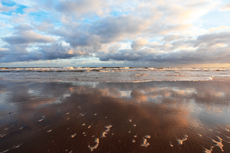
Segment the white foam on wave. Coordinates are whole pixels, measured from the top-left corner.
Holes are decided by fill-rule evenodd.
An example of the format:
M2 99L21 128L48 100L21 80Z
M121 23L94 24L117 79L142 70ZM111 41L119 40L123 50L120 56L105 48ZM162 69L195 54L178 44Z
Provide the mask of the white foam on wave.
M159 68L146 68L142 67L136 68L131 68L127 67L121 68L99 68L101 67L96 68L68 67L56 67L54 68L0 68L0 72L5 74L0 78L4 80L25 81L43 81L41 82L57 81L92 82L130 82L137 83L141 82L158 81L167 81L171 80L176 81L193 81L197 80L199 81L226 80L230 79L230 68L209 68L205 69L201 68L188 68L190 67L184 68L169 67ZM97 77L92 77L92 72L93 74L97 73ZM11 75L15 72L18 75ZM58 72L66 72L64 73L60 73L57 75ZM78 73L77 78L75 73ZM13 73L7 73L11 71ZM105 76L104 73L108 73ZM219 71L224 71L224 73L222 72ZM18 73L23 72L25 73ZM53 72L55 73L48 73Z

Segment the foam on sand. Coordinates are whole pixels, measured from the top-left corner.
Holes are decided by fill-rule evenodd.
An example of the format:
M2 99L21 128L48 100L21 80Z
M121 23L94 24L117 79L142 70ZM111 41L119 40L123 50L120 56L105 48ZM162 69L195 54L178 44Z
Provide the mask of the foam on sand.
M21 144L18 145L13 148L18 148L23 145Z
M112 125L109 125L105 126L106 129L102 134L101 136L102 138L107 136L104 135L108 134L108 131L109 133L111 126L112 128Z
M90 146L89 144L88 147L89 148L91 152L95 149L97 149L99 145L99 138L96 138L94 142L96 143L96 145L91 147Z
M177 141L179 145L182 145L184 141L186 141L188 137L188 135L185 135L183 139L178 139Z
M174 147L173 146L172 142L169 142L170 147Z
M86 113L82 114L84 113L80 113L80 117L81 115L82 117L86 115Z
M5 150L2 152L0 153L5 153L9 151L9 149L8 149L6 150Z
M40 119L39 122L43 121L45 119Z
M204 153L211 153L213 150L214 146L211 146L210 149L206 149L205 147Z
M143 141L141 145L143 147L147 147L151 144L147 142L147 138L148 139L152 137L149 135L147 135L143 137Z
M78 134L74 133L75 134L71 135L71 138L73 138Z
M213 142L216 144L214 145L220 148L222 152L224 152L223 147L222 140L218 135L217 137L219 140L219 142L214 140L213 138L212 141Z
M53 130L51 129L46 132L49 133Z

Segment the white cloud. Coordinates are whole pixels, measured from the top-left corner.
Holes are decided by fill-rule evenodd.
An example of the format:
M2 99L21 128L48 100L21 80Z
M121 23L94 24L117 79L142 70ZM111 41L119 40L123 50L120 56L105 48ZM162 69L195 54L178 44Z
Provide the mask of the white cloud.
M8 7L1 4L3 3L0 3L0 13L3 12L7 12L12 11L16 9L16 6Z
M225 5L220 9L223 11L229 11L230 9L230 3L229 3Z
M60 0L54 1L50 0L34 1L23 0L15 3L27 6L24 10L25 14L15 13L4 18L4 22L8 25L12 25L12 27L7 27L10 32L7 34L1 31L1 40L8 44L0 47L8 49L8 53L4 55L4 61L24 61L52 59L67 59L82 56L95 56L104 61L112 60L115 61L152 61L160 63L188 63L222 61L229 61L223 55L227 56L230 43L229 25L218 25L205 27L205 20L200 20L204 15L214 11L219 11L223 5L221 0L216 1L212 0L196 0L192 1L174 0L153 0L147 1L139 0L135 0L131 3L126 0L109 1L103 0ZM0 9L11 10L14 7L6 7L0 4ZM15 53L20 54L17 58L13 56ZM229 3L222 8L228 9ZM198 21L203 23L196 25Z
M209 32L214 32L221 31L230 30L230 27L228 26L227 26L222 25L217 27L213 27L207 30L211 31Z

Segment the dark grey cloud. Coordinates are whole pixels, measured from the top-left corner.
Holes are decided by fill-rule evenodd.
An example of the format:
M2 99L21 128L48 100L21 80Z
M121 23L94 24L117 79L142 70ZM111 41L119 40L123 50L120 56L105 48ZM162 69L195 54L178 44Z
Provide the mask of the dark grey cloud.
M70 24L63 27L59 29L52 30L50 33L54 35L57 35L62 37L61 39L69 43L72 47L85 46L94 46L94 47L104 43L105 44L113 42L116 42L123 41L124 37L126 39L130 39L139 33L144 29L146 28L148 23L143 19L141 18L135 17L131 15L123 15L125 16L120 16L116 17L110 16L100 19L89 24L74 25Z
M189 64L208 63L225 63L230 62L229 55L230 57L230 53L228 52L230 48L230 45L226 47L215 51L210 53L209 51L196 51L198 50L192 51L188 51L184 50L176 51L165 53L149 53L139 52L135 52L127 51L129 52L122 51L118 53L112 54L107 54L101 55L99 56L100 60L104 61L113 60L135 61L150 61L160 63L182 64Z
M14 32L12 36L5 37L1 39L7 43L7 44L3 47L8 49L0 52L1 59L0 57L0 62L9 62L26 61L43 60L62 59L66 59L78 56L81 54L78 52L73 52L70 47L65 47L67 46L62 45L62 43L57 43L57 42L53 37L47 36L34 32L34 28L29 25L23 24L18 26L17 26L13 29L15 29L15 34ZM29 48L33 47L33 49L32 50Z
M99 58L102 61L107 61L111 59L121 61L127 60L128 61L135 61L140 60L142 59L142 55L134 52L131 50L124 50L120 51L116 53L109 53L100 55Z
M168 46L164 44L154 44L148 43L143 47L147 48L140 48L144 45L139 45L135 41L132 45L133 48L128 50L118 50L114 53L103 53L99 54L100 60L104 61L113 60L136 61L150 61L160 63L184 64L213 63L225 63L230 62L230 51L229 53L230 45L230 34L227 32L220 32L222 33L217 33L201 35L196 38L198 39L187 39L175 41L171 42L173 43L168 43ZM184 45L192 48L189 50L179 48ZM169 40L177 39L177 37L173 37ZM135 48L134 49L133 44L136 44ZM136 50L137 47L141 50ZM168 39L168 36L165 37Z
M54 7L57 11L68 15L71 14L77 16L81 16L83 14L93 14L98 12L104 5L105 8L106 4L106 1L102 0L66 0L64 1L60 1L55 4Z
M197 37L197 39L194 45L196 46L194 47L196 47L202 44L206 44L205 45L210 47L219 43L226 44L230 44L230 32L220 32L218 33L214 33L202 35Z
M0 62L5 63L9 62L26 61L45 60L62 59L66 59L74 57L80 56L83 54L76 53L74 54L70 53L70 48L68 47L66 47L61 44L57 43L53 43L52 45L40 45L35 47L39 48L37 50L29 51L26 50L26 46L14 47L14 48L11 46L10 50L4 51L1 55L3 56L0 58Z
M27 30L25 31L19 31L15 33L14 34L14 35L2 38L3 41L7 42L7 43L12 45L13 44L22 44L39 43L48 43L56 41L51 37L47 36L44 36L35 32L31 30Z
M164 42L169 42L182 39L186 37L184 37L179 35L167 35L161 40Z
M123 39L124 35L128 40L129 36L126 35L130 35L130 37L137 34L145 29L146 27L147 22L141 18L130 15L126 15L122 16L116 17L111 16L107 17L93 23L89 30L90 32L90 33L98 35L102 38L102 43L105 43L113 41L118 39L121 38Z

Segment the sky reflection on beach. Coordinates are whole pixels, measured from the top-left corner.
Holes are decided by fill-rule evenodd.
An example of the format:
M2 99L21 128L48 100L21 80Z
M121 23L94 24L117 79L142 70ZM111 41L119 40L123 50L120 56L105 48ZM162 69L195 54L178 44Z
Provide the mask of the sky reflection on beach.
M11 82L1 81L0 86L0 152L90 152L179 152L208 152L208 150L213 152L230 151L230 87L230 82L225 81L193 82L160 82L138 83L80 83L76 82L62 83L55 83Z

